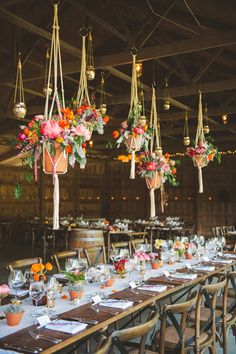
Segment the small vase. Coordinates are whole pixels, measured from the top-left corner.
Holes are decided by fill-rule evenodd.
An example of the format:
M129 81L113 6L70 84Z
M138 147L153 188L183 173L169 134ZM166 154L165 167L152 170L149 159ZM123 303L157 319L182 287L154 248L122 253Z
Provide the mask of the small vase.
M189 253L185 253L185 258L191 260L192 259L192 255Z
M158 269L160 266L160 262L158 261L151 261L152 270L153 269Z
M84 292L83 290L77 291L70 290L69 293L71 301L72 300L77 299L81 299L81 296L82 298Z
M19 325L22 319L24 312L23 310L22 312L16 313L6 313L7 324L10 326L15 326Z
M156 171L154 172L154 177L145 177L146 183L148 189L159 189L161 185L162 178L162 174L160 172Z
M55 169L55 173L60 174L64 174L67 172L67 168L68 162L66 155L62 150L60 146L59 147L55 147L55 154L54 156L50 153L46 147L43 148L43 168L45 173L48 174L53 174Z

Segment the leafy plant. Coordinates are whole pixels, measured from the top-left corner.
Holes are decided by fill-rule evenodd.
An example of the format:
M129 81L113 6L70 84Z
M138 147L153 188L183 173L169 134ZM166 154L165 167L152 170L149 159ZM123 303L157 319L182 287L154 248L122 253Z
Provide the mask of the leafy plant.
M12 313L10 314L15 314L20 313L24 311L22 307L19 305L11 304L10 306L6 308L5 313L5 314Z
M80 282L84 282L85 280L85 273L82 271L76 271L72 272L64 271L63 272L71 284L76 284Z

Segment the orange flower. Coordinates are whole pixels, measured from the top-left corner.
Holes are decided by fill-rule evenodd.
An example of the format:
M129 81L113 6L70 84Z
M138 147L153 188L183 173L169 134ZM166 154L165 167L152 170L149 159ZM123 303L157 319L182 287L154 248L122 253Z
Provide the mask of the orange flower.
M105 116L103 119L103 120L106 125L109 121L110 120L108 116Z
M66 120L62 119L61 118L58 122L58 125L62 128L64 129L69 128L69 124Z
M175 168L173 168L172 173L173 174L175 175L177 173L177 169Z
M148 127L148 124L145 124L144 129L143 127L144 131L147 131Z
M29 129L25 127L24 129L24 133L27 135L29 135L30 131Z
M112 134L113 138L116 139L119 137L119 132L117 131L113 131Z
M38 274L34 274L34 276L33 277L35 281L39 281L39 275Z
M38 264L34 264L31 266L31 270L33 273L37 273L40 272L44 270L44 265L41 263L36 263Z
M48 261L45 265L45 269L49 271L51 271L53 268L52 264L49 262Z
M168 160L171 156L169 153L166 153L165 156Z
M208 160L211 161L213 160L213 154L209 154L208 156Z
M61 296L61 299L67 299L68 298L67 295L65 295L65 294Z
M62 112L68 120L73 120L74 118L74 114L73 110L72 110L68 107L64 108L66 109L62 109Z
M65 149L66 153L71 154L72 153L72 149L71 145L67 145Z

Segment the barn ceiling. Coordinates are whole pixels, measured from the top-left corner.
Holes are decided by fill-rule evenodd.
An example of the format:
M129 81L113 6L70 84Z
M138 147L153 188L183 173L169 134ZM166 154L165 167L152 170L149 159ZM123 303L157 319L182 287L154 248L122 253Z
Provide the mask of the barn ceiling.
M198 90L202 90L204 103L207 103L211 134L222 149L226 144L236 147L236 57L236 4L234 0L217 1L213 0L92 0L61 0L59 10L60 31L65 93L67 100L74 96L78 88L81 51L81 39L79 35L79 29L84 26L91 26L93 31L93 47L95 60L96 76L90 83L90 91L99 102L100 72L104 72L107 98L108 112L111 119L104 135L94 137L93 154L104 154L115 155L116 151L107 151L105 147L113 129L118 127L120 121L126 118L129 108L132 58L129 49L134 46L138 49L137 59L143 62L143 74L141 78L145 93L145 103L147 114L150 110L151 86L154 80L158 88L159 108L164 148L172 150L181 148L185 110L189 111L190 131L193 138L197 121ZM1 29L0 47L0 162L11 161L16 154L11 138L17 136L18 125L23 123L16 119L12 113L13 99L18 52L21 52L26 103L28 110L26 119L30 119L35 114L43 112L45 100L42 90L44 85L45 57L46 50L50 45L53 10L51 0L0 0ZM168 78L171 107L168 112L163 111L164 83ZM228 124L222 124L221 115L228 113Z

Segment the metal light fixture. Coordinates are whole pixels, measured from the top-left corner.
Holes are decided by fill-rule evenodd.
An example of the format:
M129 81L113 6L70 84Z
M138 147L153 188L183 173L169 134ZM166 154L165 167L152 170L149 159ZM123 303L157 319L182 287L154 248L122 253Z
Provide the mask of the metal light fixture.
M22 66L20 56L20 52L19 54L19 58L17 66L17 71L15 87L14 102L13 111L14 115L18 118L24 118L26 114L27 110L25 103L24 96L23 78L22 75Z
M169 110L170 108L169 92L168 84L168 80L166 78L165 82L164 95L164 103L163 107L165 111Z
M86 71L87 79L91 81L92 80L95 78L95 72L94 59L93 52L92 35L92 29L90 26L88 29L88 39L87 56L87 66Z
M229 123L228 122L228 114L222 114L221 119L222 119L222 123L225 124Z
M140 78L142 75L143 65L140 61L138 64L137 62L135 67L136 69L136 74L137 78Z

